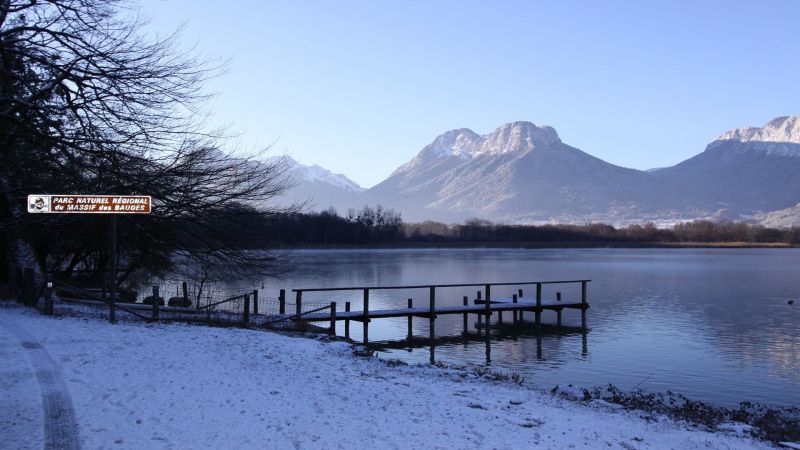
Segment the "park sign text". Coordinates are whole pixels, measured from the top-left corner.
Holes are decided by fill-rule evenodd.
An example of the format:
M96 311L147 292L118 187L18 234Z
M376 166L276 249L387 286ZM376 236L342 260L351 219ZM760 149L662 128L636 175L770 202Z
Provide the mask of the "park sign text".
M151 212L151 196L102 195L28 195L28 213L72 213L125 214L132 213L147 214Z

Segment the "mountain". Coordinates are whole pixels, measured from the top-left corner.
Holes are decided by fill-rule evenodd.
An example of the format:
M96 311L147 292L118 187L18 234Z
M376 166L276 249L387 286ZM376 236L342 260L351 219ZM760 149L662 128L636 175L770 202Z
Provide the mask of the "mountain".
M365 189L344 175L335 173L316 165L304 165L287 156L282 157L289 165L289 177L293 185L278 201L283 204L304 204L306 210L324 210L332 206L341 212L358 204L357 198Z
M761 213L789 208L800 201L800 117L785 116L774 119L761 128L750 127L731 130L722 134L707 146L704 152L674 166L650 173L672 188L692 193L686 200L697 210L717 213L721 217L736 219Z
M526 122L515 122L504 125L484 136L467 129L452 130L440 135L414 158L400 167L386 180L365 192L362 196L367 203L379 203L399 210L407 220L417 221L429 219L455 221L476 217L497 221L520 223L604 221L618 223L649 217L658 212L669 218L676 218L684 205L680 200L673 198L656 178L644 172L613 165L563 143L554 128Z
M562 142L555 129L526 122L510 122L483 136L465 128L452 130L439 135L413 158L395 170L387 179L366 191L343 175L335 174L318 166L307 166L293 162L292 177L298 182L285 198L295 202L308 201L307 209L320 210L333 206L341 212L367 204L396 209L409 223L429 220L460 222L473 218L510 223L572 223L603 222L615 225L625 225L650 221L665 225L697 219L722 220L748 220L769 224L798 224L800 195L800 117L775 118L762 128L750 127L727 131L711 142L703 152L674 166L641 171L610 164Z

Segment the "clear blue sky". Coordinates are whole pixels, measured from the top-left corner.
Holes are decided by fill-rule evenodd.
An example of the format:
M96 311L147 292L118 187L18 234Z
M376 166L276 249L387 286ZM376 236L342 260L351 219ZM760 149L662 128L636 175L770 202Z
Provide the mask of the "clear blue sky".
M152 32L167 33L185 22L181 40L205 55L232 59L226 74L208 85L219 94L209 105L217 122L231 126L245 147L274 144L274 151L345 174L366 188L380 181L445 130L466 127L482 135L509 121L522 120L555 127L564 142L612 163L640 169L672 165L702 151L715 136L731 128L762 125L776 116L800 114L800 1L518 1L330 1L324 2L280 1L143 0L142 13L151 18Z

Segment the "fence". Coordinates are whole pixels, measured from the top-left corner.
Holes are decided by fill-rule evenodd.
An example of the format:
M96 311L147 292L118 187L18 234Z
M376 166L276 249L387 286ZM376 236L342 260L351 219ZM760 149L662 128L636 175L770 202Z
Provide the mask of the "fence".
M18 302L49 315L66 315L105 318L113 322L120 320L146 321L150 322L165 321L199 322L217 325L240 326L263 325L274 318L267 314L279 311L279 299L259 299L259 290L235 294L213 289L203 290L195 286L190 287L184 282L173 297L166 299L161 294L167 290L153 285L143 298L137 300L138 292L128 292L124 295L115 295L105 289L99 288L80 287L62 280L55 280L49 275L39 275L32 269L18 269L11 272L10 294Z

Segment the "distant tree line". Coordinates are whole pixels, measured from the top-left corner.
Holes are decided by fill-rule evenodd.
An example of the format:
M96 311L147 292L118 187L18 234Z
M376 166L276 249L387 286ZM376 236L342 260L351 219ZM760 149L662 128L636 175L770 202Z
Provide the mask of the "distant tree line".
M678 224L670 228L660 228L651 223L618 228L604 224L568 225L516 225L496 224L482 220L474 219L461 224L447 224L431 221L405 224L400 215L390 209L366 207L358 211L350 210L344 218L333 209L321 212L281 214L275 215L264 221L262 232L265 237L261 242L267 242L291 245L397 243L596 243L620 244L677 243L739 243L768 244L781 243L800 245L800 228L775 229L741 222L714 222L702 220Z
M262 236L273 243L289 244L363 244L385 242L400 242L404 240L404 226L401 216L392 209L385 209L379 205L375 207L366 206L359 210L349 209L347 215L343 217L333 208L320 212L302 213L296 212L270 215L263 222Z
M618 228L605 224L567 225L503 225L475 219L459 225L449 225L430 221L417 224L409 224L404 227L404 238L409 241L430 242L452 241L457 242L506 242L510 243L533 242L597 242L620 243L730 243L736 242L749 243L777 243L800 244L800 227L784 229L776 229L740 222L714 222L701 220L677 224L671 228L659 228L652 223Z

